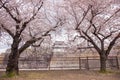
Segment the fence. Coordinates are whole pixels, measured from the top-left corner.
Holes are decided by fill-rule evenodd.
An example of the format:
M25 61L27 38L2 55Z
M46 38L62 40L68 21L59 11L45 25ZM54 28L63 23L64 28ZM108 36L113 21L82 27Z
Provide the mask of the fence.
M52 58L50 66L50 69L53 70L58 69L56 70L61 69L59 70L64 69L85 69L90 70L91 69L96 70L100 69L100 61L99 57L95 56L97 57L64 57L60 58L62 57L58 58ZM119 66L120 62L120 57L114 56L109 56L107 61L106 62L107 69L119 69L120 65Z
M39 70L60 70L64 69L62 70L69 69L79 69L96 70L100 69L100 61L99 57L53 57L51 60L51 61L44 60L39 58L28 59L22 58L19 59L19 68L22 69L26 69L24 70L30 69L30 70L34 69ZM114 56L109 56L107 61L106 62L107 69L119 69L120 65L119 66L120 62L120 57ZM0 58L0 69L4 69L6 68L7 60L4 60Z

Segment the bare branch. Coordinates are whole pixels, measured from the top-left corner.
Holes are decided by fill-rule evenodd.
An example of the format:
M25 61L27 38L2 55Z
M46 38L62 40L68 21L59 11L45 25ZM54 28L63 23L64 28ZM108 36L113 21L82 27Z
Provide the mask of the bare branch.
M9 8L4 5L3 6L3 7L10 16L16 23L20 23L20 20L15 17L14 16L11 12L11 10L9 10ZM3 2L3 4L4 4L4 3Z
M90 43L92 43L92 44L97 51L100 52L100 48L98 47L94 41L88 34L83 31L82 31L84 35L88 38Z
M110 19L111 21L111 17L112 19L119 11L120 13L120 9L116 10L118 11L114 11L116 12L113 14L106 20L100 25L100 27L107 23Z
M31 21L35 19L35 17L39 11L42 7L43 6L43 2L41 2L41 4L38 8L36 13L33 14L33 15L28 21L24 22L22 27L20 31L21 34L22 32L25 28L26 28L27 24L31 22Z
M92 7L92 5L89 5L87 11L83 13L83 16L81 20L77 25L75 29L76 30L80 29L79 28L79 27L85 18L87 14Z
M91 27L91 23L85 32L87 33Z
M47 31L41 36L37 38L33 37L29 40L25 42L25 43L19 50L20 55L23 51L34 43L40 40L42 41L41 38L42 40L44 36L49 36L50 31L54 31L52 30L56 28L60 25L61 20L57 22L55 26L51 29L50 29ZM42 43L42 42L41 41L41 43Z
M40 47L42 43L44 40L45 39L42 39L39 44L35 45L37 44L32 44L33 47Z
M78 25L79 21L77 17L77 15L75 11L73 6L71 6L73 13L75 20Z
M111 41L108 48L106 52L106 55L108 55L115 43L120 37L120 31L117 36Z
M17 7L15 7L15 10L18 16L20 15L20 13Z
M115 33L119 31L120 30L114 30L116 31L111 31L109 35L106 36L101 33L97 33L103 37L102 41L103 41L108 38L112 36L114 32Z
M0 5L0 9L4 6L6 6L4 5L9 2L5 1L3 4L2 0L0 0L0 3L2 3L1 7Z
M12 32L11 30L10 32L9 28L8 30L2 23L1 26L13 39L14 35Z
M19 49L19 54L20 54L27 48L31 45L36 42L36 39L31 39L27 41L26 41L24 45L20 47L22 48ZM42 39L42 38L41 37L41 39Z

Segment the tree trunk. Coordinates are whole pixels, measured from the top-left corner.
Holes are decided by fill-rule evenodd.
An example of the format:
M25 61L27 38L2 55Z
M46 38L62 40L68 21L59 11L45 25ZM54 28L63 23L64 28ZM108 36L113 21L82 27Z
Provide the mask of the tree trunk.
M15 50L12 52L11 53L9 56L9 60L8 61L6 70L6 74L9 76L19 75L19 71L18 64L19 55L17 50Z
M106 70L106 60L107 58L105 54L103 52L100 56L100 70L101 72L105 72Z
M6 75L10 77L17 75L19 75L18 61L19 57L19 52L18 48L19 44L19 40L18 37L15 37L13 41L13 43L11 47L11 53L10 53L7 65L6 71Z

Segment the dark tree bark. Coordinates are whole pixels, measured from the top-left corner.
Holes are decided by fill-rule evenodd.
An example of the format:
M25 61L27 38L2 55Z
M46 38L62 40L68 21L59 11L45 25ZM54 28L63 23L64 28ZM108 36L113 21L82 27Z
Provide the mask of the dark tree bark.
M102 54L101 52L100 59L100 70L101 72L105 72L106 70L106 61L108 56L106 56L104 52Z
M14 50L14 52L9 54L14 54L15 55L10 55L9 58L7 65L6 72L6 73L9 77L11 74L15 75L19 75L18 61L19 57L18 56L18 52Z
M19 50L18 49L20 41L19 36L20 35L16 35L13 39L14 39L13 42L12 46L11 47L11 52L9 56L9 59L7 64L6 73L8 76L12 74L14 74L18 75L19 73L18 63L19 55Z

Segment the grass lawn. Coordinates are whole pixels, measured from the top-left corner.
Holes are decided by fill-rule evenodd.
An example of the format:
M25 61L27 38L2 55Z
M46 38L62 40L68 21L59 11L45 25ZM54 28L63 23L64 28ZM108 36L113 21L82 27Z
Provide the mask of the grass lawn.
M120 70L118 71L114 71L113 73L113 71L106 73L102 74L104 73L100 73L97 71L93 71L77 70L65 70L61 71L21 71L19 76L17 76L13 78L6 78L2 76L6 73L2 72L0 72L0 80L120 80Z

